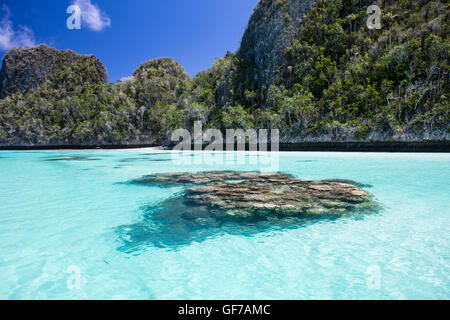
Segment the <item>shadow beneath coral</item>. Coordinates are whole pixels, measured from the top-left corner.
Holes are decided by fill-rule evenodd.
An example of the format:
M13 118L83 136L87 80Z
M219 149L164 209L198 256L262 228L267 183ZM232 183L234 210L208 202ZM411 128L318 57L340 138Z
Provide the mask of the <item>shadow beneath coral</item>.
M318 218L311 217L305 218L295 217L271 216L232 217L218 213L216 208L193 205L188 199L181 195L165 201L158 206L146 206L142 208L143 214L140 222L128 225L119 226L115 231L122 243L118 250L127 253L134 253L145 250L150 247L165 248L174 250L195 242L201 242L225 234L229 234L250 237L260 233L272 231L301 228L312 223L337 220L336 216L322 216Z

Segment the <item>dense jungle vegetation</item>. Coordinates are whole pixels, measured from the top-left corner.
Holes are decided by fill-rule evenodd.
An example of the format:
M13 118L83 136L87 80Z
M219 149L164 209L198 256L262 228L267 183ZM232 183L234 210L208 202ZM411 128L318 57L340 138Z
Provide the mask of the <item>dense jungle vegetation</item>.
M167 143L173 129L191 127L195 121L202 120L204 127L231 128L280 128L284 142L322 141L449 140L449 43L447 22L450 10L448 1L402 0L390 1L342 0L317 0L311 9L298 17L291 14L305 3L301 0L260 0L239 50L215 61L213 66L190 79L181 65L169 58L154 59L144 63L127 79L114 84L108 83L106 70L95 57L78 55L70 51L59 51L43 45L36 48L14 49L5 55L0 76L0 145L114 144ZM282 50L261 46L255 51L251 42L265 37L266 23L280 25L279 33L285 35ZM382 11L380 30L369 30L366 25L368 17L367 6L377 3ZM272 64L258 64L258 55L268 57L275 54ZM263 79L256 74L264 74L264 65L271 73Z

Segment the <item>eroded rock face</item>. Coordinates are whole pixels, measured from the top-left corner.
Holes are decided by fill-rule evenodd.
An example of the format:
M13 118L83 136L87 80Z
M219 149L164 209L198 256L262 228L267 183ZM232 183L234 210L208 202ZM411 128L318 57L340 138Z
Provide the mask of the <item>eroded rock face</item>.
M225 172L173 173L151 175L132 181L133 184L148 186L183 186L188 187L184 192L157 205L143 207L144 213L142 222L120 227L116 230L124 245L119 249L130 253L151 246L172 248L188 244L194 241L201 241L225 233L249 236L265 231L299 227L317 220L334 219L348 215L359 216L363 213L377 212L380 208L368 192L356 186L356 182L348 180L344 183L332 181L307 181L295 179L289 174L277 173L243 172L223 171Z
M241 42L241 46L237 56L242 59L245 66L250 66L250 68L241 68L247 78L253 84L255 89L270 85L272 75L278 66L282 64L283 60L283 51L290 43L295 35L295 31L298 30L303 14L310 11L315 1L313 0L260 0L251 17Z
M284 51L292 42L301 23L301 20L304 14L310 11L316 0L260 0L249 21L248 26L242 38L240 47L236 55L238 62L235 70L228 70L224 78L219 85L217 102L221 107L228 102L232 95L231 90L238 94L248 90L261 93L268 89L274 80L277 69L285 63ZM234 82L234 89L230 82Z

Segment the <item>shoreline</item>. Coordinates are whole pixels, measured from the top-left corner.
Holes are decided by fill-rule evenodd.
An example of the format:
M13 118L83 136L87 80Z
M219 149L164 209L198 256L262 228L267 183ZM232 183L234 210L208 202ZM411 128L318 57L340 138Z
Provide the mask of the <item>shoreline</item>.
M376 142L312 142L290 143L280 143L280 152L297 152L301 151L326 152L396 152L405 153L403 152L417 153L450 153L450 140L442 141L398 141ZM138 144L134 145L57 145L35 146L0 146L0 151L72 151L111 150L124 150L128 151L139 150L149 150L153 151L172 150L172 148L155 145L143 144Z

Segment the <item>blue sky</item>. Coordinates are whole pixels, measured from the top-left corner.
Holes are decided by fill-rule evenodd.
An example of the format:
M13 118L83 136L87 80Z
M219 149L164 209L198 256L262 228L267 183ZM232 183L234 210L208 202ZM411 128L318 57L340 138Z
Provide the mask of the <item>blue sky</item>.
M224 56L227 51L236 51L249 18L259 0L71 0L0 0L0 54L2 58L7 49L21 45L28 46L44 43L59 49L71 49L82 54L94 54L105 64L112 82L130 75L140 63L153 58L169 56L180 62L191 76L210 67L215 58ZM80 30L69 30L65 24L70 15L66 13L68 6L75 3L81 8L82 23Z

